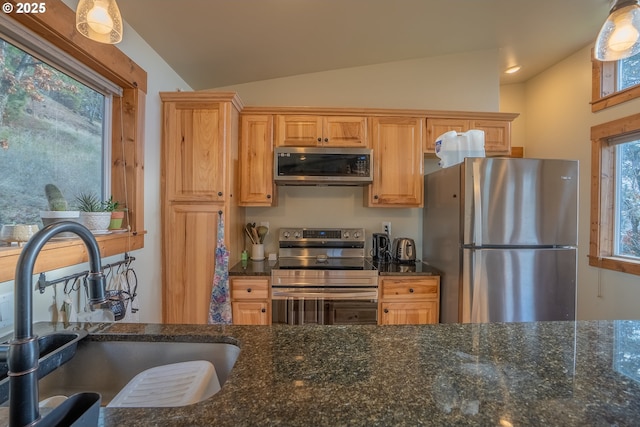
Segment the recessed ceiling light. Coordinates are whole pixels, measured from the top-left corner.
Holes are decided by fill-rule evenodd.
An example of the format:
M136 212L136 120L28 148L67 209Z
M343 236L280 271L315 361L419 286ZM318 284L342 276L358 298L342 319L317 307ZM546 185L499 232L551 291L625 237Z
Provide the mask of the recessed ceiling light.
M508 74L512 74L518 72L521 68L521 66L517 65L510 67L505 70L505 73Z

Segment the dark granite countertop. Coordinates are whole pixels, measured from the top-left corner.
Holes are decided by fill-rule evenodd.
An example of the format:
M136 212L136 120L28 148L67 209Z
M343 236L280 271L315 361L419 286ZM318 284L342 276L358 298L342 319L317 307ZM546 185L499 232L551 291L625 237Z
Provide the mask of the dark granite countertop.
M214 326L139 324L114 324L90 335L89 339L127 339L161 341L219 341L237 344L241 350L235 366L221 391L206 401L185 407L171 408L101 409L101 424L105 426L233 426L266 425L307 426L388 426L392 425L471 426L633 426L640 422L640 321L583 321L579 322L554 322L474 324L449 324L414 326Z
M441 275L440 271L425 263L420 261L413 263L402 264L390 262L381 263L376 261L368 260L378 270L380 276L395 275ZM239 262L230 268L229 276L270 276L272 269L278 268L277 261L255 261L250 260Z

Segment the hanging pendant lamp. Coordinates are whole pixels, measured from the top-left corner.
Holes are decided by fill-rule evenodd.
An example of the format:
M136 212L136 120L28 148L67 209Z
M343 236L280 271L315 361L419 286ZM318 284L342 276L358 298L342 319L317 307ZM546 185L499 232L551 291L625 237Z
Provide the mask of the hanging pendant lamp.
M76 29L83 35L88 38L101 43L112 44L118 43L122 40L123 28L122 20L120 12L115 0L79 0L76 12Z
M615 61L633 56L640 53L640 6L637 0L616 0L610 11L609 15L598 35L595 46L595 58L601 61Z

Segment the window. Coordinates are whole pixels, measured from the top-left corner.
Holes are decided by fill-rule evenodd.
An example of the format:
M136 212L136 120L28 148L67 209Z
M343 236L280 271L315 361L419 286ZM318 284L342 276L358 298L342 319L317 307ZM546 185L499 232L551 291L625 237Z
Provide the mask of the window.
M144 248L144 126L147 73L115 46L98 44L83 37L79 37L75 28L75 12L61 0L47 0L47 14L0 14L0 24L3 28L12 23L22 29L39 35L34 44L47 43L43 50L45 58L53 60L66 52L71 60L75 61L74 70L80 70L84 67L88 73L72 76L77 80L89 83L103 93L116 93L119 89L123 95L112 97L112 108L105 110L105 116L111 115L114 125L104 131L112 135L106 139L111 155L111 161L104 174L111 177L104 180L110 184L114 200L127 200L127 219L132 232L105 236L96 236L104 257ZM40 254L34 273L76 264L86 258L86 251L83 243L78 238L62 242L49 242ZM22 249L18 247L0 246L0 282L13 279L16 265ZM98 81L88 82L91 72L102 78L102 83ZM111 83L110 87L100 87L105 82Z
M81 193L95 193L104 200L110 186L104 180L105 160L109 159L105 135L110 123L105 122L105 113L110 107L110 98L81 82L49 65L39 58L0 37L0 62L4 65L0 71L0 195L0 224L40 224L39 210L48 210L44 189L46 184L52 183L58 186L72 208L75 197Z
M602 62L592 58L592 111L595 112L606 108L635 98L640 97L640 54L623 60L607 62Z
M592 152L591 226L589 259L590 265L640 275L640 114L609 122L591 128Z

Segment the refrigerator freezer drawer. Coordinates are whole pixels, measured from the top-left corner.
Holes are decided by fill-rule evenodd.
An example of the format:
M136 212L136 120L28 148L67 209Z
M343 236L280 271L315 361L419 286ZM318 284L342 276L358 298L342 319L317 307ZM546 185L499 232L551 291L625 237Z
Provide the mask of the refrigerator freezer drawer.
M501 248L503 249L463 249L463 266L460 320L465 323L496 322L516 322L566 320L575 320L576 304L576 268L577 254L575 248L521 249Z

